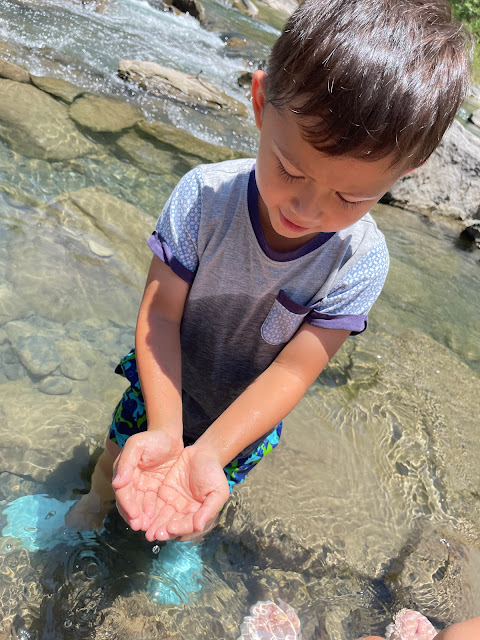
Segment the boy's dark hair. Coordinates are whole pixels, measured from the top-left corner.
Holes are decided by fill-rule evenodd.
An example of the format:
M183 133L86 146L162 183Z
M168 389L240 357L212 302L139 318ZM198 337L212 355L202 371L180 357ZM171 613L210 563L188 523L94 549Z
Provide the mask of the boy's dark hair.
M272 50L267 69L266 100L281 112L286 108L300 116L298 120L304 138L322 152L333 155L347 155L359 158L381 159L393 154L394 162L405 168L418 166L430 156L453 119L468 89L472 43L470 35L459 23L452 22L450 6L443 0L307 0L292 15Z

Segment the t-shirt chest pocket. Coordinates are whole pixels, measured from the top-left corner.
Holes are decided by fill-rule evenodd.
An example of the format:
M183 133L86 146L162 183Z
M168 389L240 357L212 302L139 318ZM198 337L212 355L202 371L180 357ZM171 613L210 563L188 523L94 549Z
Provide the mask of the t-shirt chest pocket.
M262 325L261 330L262 337L268 344L277 345L288 342L296 332L302 323L307 314L313 309L299 304L292 300L281 290Z

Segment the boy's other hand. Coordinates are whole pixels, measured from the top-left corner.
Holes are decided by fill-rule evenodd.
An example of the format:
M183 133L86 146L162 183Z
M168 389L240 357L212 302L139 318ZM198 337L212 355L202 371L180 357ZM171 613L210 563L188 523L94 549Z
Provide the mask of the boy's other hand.
M146 531L146 537L148 541L165 540L202 532L208 523L214 520L230 495L229 487L222 466L215 456L194 444L185 448L173 465L160 488L158 506L163 501L163 506L158 512Z
M132 435L128 439L122 451L116 460L114 466L114 477L112 484L115 491L118 511L130 527L135 530L146 530L164 505L164 501L159 496L160 489L167 475L183 451L183 442L160 430L152 430Z

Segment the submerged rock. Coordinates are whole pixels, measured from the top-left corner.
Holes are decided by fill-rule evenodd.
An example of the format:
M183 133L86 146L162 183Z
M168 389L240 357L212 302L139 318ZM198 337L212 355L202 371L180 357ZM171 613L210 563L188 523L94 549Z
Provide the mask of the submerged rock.
M180 151L193 156L195 164L198 164L199 159L211 162L218 162L232 159L246 155L235 151L227 147L213 144L200 139L187 132L172 126L159 122L149 122L141 121L138 126L142 132L154 138L159 142L165 145L172 151Z
M80 125L97 132L118 132L132 127L141 117L141 113L139 109L128 103L89 94L79 98L69 107L69 114L72 119Z
M134 60L122 60L119 65L118 76L124 80L136 83L142 88L158 96L172 97L194 106L198 105L218 109L227 109L242 115L246 114L246 108L244 104L229 96L199 76L190 75L174 69L168 68L153 62Z
M61 364L61 357L56 347L52 336L38 327L23 321L14 321L7 324L5 328L10 342L15 352L23 366L34 376L45 376L53 372Z
M50 376L43 379L39 385L39 390L43 393L50 395L64 395L69 394L72 390L72 382L66 378L62 376Z
M71 103L79 96L84 93L84 89L62 79L42 76L31 76L30 77L33 84L41 90L59 98L67 103Z
M26 156L53 161L72 159L90 153L95 150L95 146L78 131L69 117L65 106L47 94L33 86L4 79L0 79L0 137L7 141L14 150Z
M116 143L126 157L134 164L138 167L150 173L155 173L164 176L174 172L184 173L190 168L188 163L182 162L182 158L178 151L163 149L147 138L139 134L135 131L130 131L119 138Z

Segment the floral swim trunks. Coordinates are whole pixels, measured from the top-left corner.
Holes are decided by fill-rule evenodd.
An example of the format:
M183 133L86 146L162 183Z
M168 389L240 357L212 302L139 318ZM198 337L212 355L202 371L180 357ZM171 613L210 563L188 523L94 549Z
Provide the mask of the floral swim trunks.
M140 386L134 348L127 355L122 358L114 371L127 379L130 383L113 413L113 419L109 434L109 439L123 448L128 438L135 433L146 431L147 425L145 406ZM282 429L282 422L280 422L253 451L246 456L240 456L231 461L224 469L225 474L231 491L235 485L243 482L249 472L260 460L271 452L278 444Z

